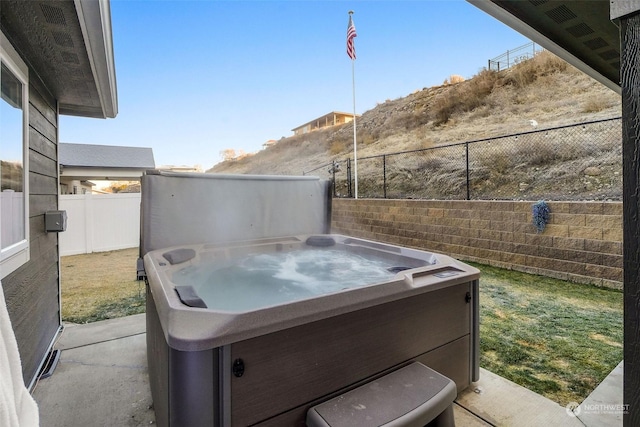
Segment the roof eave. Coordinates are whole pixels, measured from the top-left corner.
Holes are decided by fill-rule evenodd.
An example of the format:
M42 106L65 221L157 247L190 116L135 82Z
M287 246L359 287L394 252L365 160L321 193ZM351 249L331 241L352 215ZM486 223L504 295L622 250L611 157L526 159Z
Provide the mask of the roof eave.
M62 114L103 118L115 118L118 112L117 91L110 8L108 0L89 1L83 0L74 0L74 3L84 38L93 76L95 80L99 96L102 111L91 110L75 105L59 105L61 115Z

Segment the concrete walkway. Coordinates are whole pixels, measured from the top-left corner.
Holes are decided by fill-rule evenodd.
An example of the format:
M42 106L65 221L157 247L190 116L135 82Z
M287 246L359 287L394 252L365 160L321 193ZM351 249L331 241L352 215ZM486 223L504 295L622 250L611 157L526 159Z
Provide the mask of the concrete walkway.
M622 426L622 416L624 411L623 398L623 362L620 362L602 383L580 404L580 408L575 410L578 418L588 427L599 427Z
M33 395L40 407L40 423L43 427L146 426L155 423L148 380L145 333L145 314L83 325L67 325L55 348L62 350L59 363L52 376L39 381ZM575 426L579 427L622 426L622 415L619 407L622 401L622 364L620 364L604 382L575 411L578 416L548 399L481 368L481 379L459 395L453 407L457 427L494 426Z
M146 352L145 315L141 314L127 317L82 325L67 324L55 348L62 350L60 360L52 376L39 381L33 394L40 408L40 425L44 427L139 426L154 424L155 420L148 379Z

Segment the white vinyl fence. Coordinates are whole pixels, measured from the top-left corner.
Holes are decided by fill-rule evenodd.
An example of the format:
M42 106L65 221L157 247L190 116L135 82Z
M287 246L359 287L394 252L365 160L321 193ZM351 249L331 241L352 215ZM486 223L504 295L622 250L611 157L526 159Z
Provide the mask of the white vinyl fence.
M60 195L59 209L67 211L67 230L59 234L60 256L115 250L135 247L139 246L140 226L140 211L141 193L121 193L100 195L91 194L79 195Z
M1 247L5 248L25 238L25 228L24 193L11 190L5 190L0 193L0 205L1 209L0 216L0 225Z

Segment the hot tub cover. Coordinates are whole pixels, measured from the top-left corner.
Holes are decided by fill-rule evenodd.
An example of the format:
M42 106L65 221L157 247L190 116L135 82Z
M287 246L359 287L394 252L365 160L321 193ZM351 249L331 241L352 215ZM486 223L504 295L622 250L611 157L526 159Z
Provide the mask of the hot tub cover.
M183 173L155 170L150 170L142 178L142 214L140 253L143 257L148 251L186 244L207 243L220 243L304 234L320 234L328 232L330 220L330 200L329 182L316 177L296 176L229 175L221 174Z

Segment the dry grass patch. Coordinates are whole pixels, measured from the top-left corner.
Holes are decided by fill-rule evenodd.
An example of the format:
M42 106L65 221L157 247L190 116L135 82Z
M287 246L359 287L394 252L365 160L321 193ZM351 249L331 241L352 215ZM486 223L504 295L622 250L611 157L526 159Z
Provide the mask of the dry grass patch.
M62 321L77 323L86 323L140 313L144 312L144 289L143 282L136 281L136 260L138 256L138 248L131 248L122 250L61 257Z
M611 106L610 100L600 97L592 96L586 100L583 106L582 111L585 113L594 113L599 112L605 110Z

